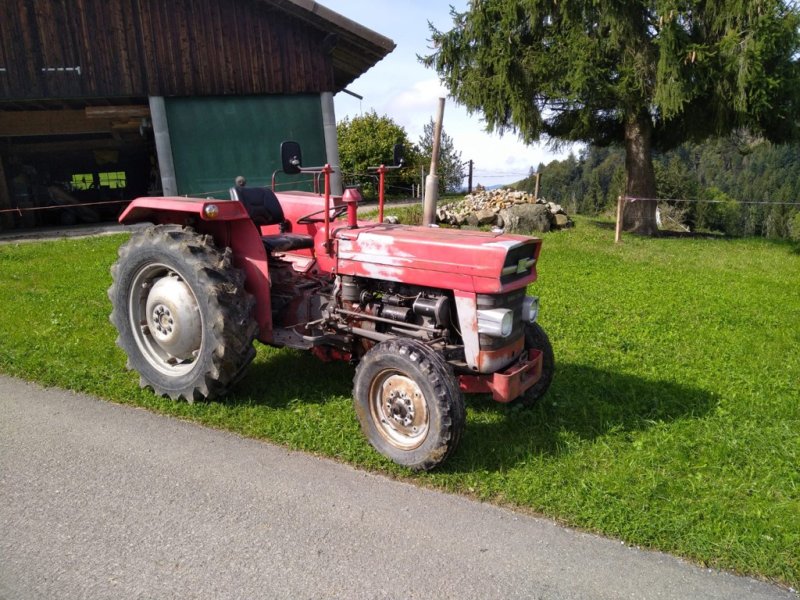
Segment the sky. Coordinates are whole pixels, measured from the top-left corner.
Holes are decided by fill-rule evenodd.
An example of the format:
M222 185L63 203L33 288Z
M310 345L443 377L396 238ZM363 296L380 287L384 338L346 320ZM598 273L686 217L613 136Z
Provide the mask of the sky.
M474 160L474 182L489 186L517 181L528 175L530 168L567 155L570 148L555 153L544 144L525 146L512 132L501 136L487 132L479 114L469 115L464 107L457 105L440 83L436 72L419 63L417 56L431 52L429 21L439 30L451 29L450 4L462 11L466 9L467 0L406 0L402 2L383 0L316 0L320 4L393 40L397 46L389 55L346 88L364 98L360 100L341 92L334 97L337 121L375 110L379 116L385 115L405 128L411 142L418 143L425 124L436 115L439 97L446 97L443 126L463 160Z

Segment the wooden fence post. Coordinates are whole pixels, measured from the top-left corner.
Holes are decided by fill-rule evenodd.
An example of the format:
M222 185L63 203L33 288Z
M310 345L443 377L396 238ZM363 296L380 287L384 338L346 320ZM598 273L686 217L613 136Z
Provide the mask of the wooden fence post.
M615 238L615 243L620 243L621 241L622 228L623 218L624 204L625 198L621 194L618 198L617 213L616 219Z

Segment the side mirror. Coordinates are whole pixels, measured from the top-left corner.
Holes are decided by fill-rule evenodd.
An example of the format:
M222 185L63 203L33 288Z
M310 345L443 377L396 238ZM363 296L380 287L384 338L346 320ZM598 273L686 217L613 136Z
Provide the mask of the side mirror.
M393 165L397 167L402 167L404 164L404 150L403 145L398 143L394 145L393 152Z
M285 174L297 174L301 172L302 162L302 158L301 149L299 143L292 141L284 141L280 145L282 169Z

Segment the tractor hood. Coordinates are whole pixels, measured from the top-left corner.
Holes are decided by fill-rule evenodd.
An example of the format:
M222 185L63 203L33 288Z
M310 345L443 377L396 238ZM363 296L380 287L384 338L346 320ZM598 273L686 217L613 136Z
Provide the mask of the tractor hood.
M446 289L469 291L477 293L496 293L525 286L536 279L536 264L541 244L540 239L523 236L438 228L382 224L358 229L341 229L336 232L339 258L337 268L339 274L372 278Z

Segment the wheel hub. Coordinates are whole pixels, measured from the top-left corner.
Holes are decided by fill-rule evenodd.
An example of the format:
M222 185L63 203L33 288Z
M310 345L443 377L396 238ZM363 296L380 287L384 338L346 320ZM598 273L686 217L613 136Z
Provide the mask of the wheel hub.
M412 401L404 391L400 390L392 390L389 394L388 400L386 404L387 412L391 416L393 420L407 427L413 424L415 412L414 406Z
M174 320L168 306L160 304L155 307L152 317L154 327L161 335L166 337L174 332Z
M202 340L202 320L196 300L188 285L173 274L161 278L153 285L148 294L145 312L150 333L157 344L172 357L182 360L188 360L197 356Z
M371 393L371 410L375 421L382 436L394 446L406 450L413 449L421 445L427 436L429 425L429 417L425 398L420 388L414 380L399 372L387 371L375 379Z

